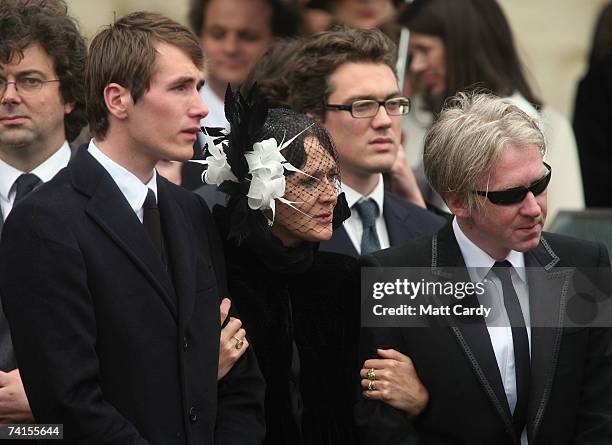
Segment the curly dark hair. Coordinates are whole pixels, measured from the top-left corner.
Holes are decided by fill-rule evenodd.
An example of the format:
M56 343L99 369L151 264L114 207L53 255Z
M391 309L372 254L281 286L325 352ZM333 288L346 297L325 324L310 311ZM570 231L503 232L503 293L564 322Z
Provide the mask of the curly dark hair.
M52 59L55 71L60 81L60 92L65 103L74 103L74 110L63 119L67 141L73 141L87 123L85 108L84 81L84 71L87 51L84 39L79 32L77 24L67 13L66 3L62 0L2 0L0 4L0 63L7 64L16 57L21 61L25 49L34 44L39 44Z

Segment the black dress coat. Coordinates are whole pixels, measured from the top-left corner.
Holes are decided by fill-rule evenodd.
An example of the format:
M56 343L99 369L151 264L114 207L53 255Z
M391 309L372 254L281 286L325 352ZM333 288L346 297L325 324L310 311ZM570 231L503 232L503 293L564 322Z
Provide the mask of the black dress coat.
M352 415L355 385L358 380L357 353L359 322L359 301L358 288L349 290L346 284L350 274L356 282L357 259L345 255L318 251L314 243L304 243L295 248L285 248L278 239L265 230L255 229L239 247L230 239L225 244L230 293L232 304L241 320L266 382L266 438L264 443L268 445L342 445L356 443ZM230 225L226 208L217 205L213 212L223 239L227 237Z
M436 231L445 224L446 220L442 217L402 199L389 192L385 192L383 208L383 214L389 237L390 247L397 246L407 243L423 236L430 235ZM343 226L339 229L335 230L331 239L320 243L320 251L336 252L358 258L359 255Z
M612 444L612 345L610 328L578 328L564 327L563 313L569 298L567 287L577 271L564 269L580 267L583 272L590 274L605 295L610 296L610 265L607 250L601 245L545 233L538 247L524 255L526 267L539 269L542 273L532 274L527 268L531 319L531 376L526 429L531 444ZM363 400L357 405L356 418L362 443L460 445L519 444L513 432L512 419L495 357L484 319L472 326L452 326L434 316L437 320L422 318L426 327L363 329L360 349L364 359L374 356L376 347L392 347L411 357L418 375L429 392L430 399L427 408L410 422L404 414L380 402ZM366 266L427 267L441 280L455 280L465 264L450 224L435 235L406 246L382 251L364 259Z
M248 353L219 384L217 374L220 327L219 298L226 293L226 280L222 250L208 208L198 197L158 177L158 200L168 262L167 271L132 208L108 173L86 150L80 150L67 168L18 206L6 221L0 251L0 293L12 333L17 361L36 422L64 424L64 443L95 444L259 444L263 436L263 383L252 354Z

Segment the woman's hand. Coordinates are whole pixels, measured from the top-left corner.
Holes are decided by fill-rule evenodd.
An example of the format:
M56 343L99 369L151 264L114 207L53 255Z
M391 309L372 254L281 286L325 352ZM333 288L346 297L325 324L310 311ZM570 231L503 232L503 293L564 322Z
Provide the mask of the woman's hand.
M218 380L222 379L230 370L236 362L245 352L249 345L245 330L241 328L241 320L230 316L230 320L226 326L222 328L220 338L218 373ZM224 298L220 305L221 326L227 317L231 306L231 302L228 298Z
M374 400L380 400L404 412L411 417L419 415L427 405L429 398L428 392L418 377L412 361L409 357L392 349L386 350L378 348L377 353L380 358L366 360L360 372L363 397Z

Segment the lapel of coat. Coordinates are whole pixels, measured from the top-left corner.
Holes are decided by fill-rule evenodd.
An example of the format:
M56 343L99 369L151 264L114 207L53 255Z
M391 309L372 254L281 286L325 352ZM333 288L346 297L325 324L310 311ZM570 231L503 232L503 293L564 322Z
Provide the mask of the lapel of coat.
M169 183L158 175L157 183L158 187L158 202L165 241L166 251L169 261L175 291L178 298L179 314L179 323L183 327L189 322L192 313L195 300L196 252L194 241L188 218L183 209L172 196Z
M525 255L525 264L527 268L531 325L531 362L531 373L530 392L528 410L528 419L534 419L528 426L528 436L531 443L535 437L542 420L550 394L558 358L562 335L562 328L567 300L567 291L574 272L574 268L555 268L560 259L554 252L543 236L538 247Z
M1 236L4 223L4 218L2 213L2 209L0 207L0 238L1 240Z
M454 319L449 318L451 323L451 329L469 364L486 394L504 425L505 429L516 444L519 445L514 435L514 430L511 413L501 378L501 376L485 321L483 317L475 318L473 323L459 323ZM432 237L432 257L431 261L432 273L444 281L465 282L470 280L465 263L454 234L452 223L448 223L437 233ZM465 300L464 305L469 304Z
M134 263L144 276L153 286L176 320L177 312L173 286L160 258L138 218L112 178L100 164L91 156L87 150L80 150L74 158L71 164L71 171L73 186L81 192L90 197L85 211Z
M388 233L390 246L395 246L404 244L415 238L415 234L420 232L419 228L414 225L413 218L410 218L410 213L407 207L402 207L396 204L393 200L394 197L388 193L385 193L385 197L383 205L383 215Z

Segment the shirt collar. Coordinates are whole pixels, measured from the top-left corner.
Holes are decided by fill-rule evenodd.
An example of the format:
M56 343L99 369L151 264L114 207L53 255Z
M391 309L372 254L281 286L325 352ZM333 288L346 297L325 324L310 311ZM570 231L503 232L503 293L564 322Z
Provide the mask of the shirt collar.
M67 165L71 156L71 151L67 141L65 141L58 150L46 160L30 172L40 178L42 182L47 182L55 176L57 172ZM7 201L12 188L15 182L20 175L25 173L13 167L0 159L0 195Z
M151 178L147 184L142 183L140 179L122 166L111 159L106 155L97 147L92 139L89 144L88 151L107 171L115 182L133 210L137 212L142 208L148 192L148 188L152 189L157 199L156 171L154 170Z
M345 194L345 195L349 208L352 208L354 204L361 200L370 198L374 200L378 206L379 216L382 212L384 201L384 184L382 174L380 174L378 182L374 190L367 196L361 194L347 185L342 182L342 190Z
M470 273L472 280L477 281L482 281L486 276L496 261L467 237L461 229L455 216L452 223L453 230L466 265ZM524 266L524 254L512 249L505 259L510 262L520 278L526 283L526 276Z

